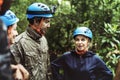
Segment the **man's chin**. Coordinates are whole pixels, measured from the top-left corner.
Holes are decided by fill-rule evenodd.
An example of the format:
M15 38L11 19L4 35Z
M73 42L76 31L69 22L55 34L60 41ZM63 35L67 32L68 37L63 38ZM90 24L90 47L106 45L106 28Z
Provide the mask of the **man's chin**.
M46 30L41 30L40 34L41 32L41 35L45 35L46 34Z

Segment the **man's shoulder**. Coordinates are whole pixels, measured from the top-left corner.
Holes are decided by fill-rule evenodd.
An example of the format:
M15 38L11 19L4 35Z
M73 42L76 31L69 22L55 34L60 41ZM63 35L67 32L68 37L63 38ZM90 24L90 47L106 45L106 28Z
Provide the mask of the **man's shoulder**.
M22 40L26 35L27 37L26 32L24 32L22 33L15 38L15 42L20 42L18 41Z
M47 40L45 36L42 36L40 39L40 41L46 42Z

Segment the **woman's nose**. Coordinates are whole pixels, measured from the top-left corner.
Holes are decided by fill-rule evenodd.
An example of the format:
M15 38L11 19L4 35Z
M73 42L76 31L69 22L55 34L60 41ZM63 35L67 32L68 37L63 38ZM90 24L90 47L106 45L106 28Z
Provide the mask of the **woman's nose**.
M16 31L14 31L14 36L17 36L18 34L18 32Z
M81 43L83 41L80 40L77 42Z

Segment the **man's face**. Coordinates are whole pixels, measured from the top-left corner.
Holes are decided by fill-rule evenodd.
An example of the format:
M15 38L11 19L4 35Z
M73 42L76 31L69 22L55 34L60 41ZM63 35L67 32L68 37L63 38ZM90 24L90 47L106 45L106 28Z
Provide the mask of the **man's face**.
M44 35L49 27L50 27L50 18L42 18L39 24L38 25L36 30L37 32L38 33L42 35Z
M15 24L9 27L8 30L8 36L9 44L13 44L15 42L15 38L18 34L17 29L16 31L17 26L16 22Z

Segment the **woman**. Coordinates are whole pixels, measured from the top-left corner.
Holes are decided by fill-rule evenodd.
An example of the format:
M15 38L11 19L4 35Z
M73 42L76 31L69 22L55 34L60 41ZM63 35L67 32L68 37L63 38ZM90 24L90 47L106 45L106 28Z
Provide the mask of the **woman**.
M2 16L0 18L5 24L7 27L7 31L8 39L9 43L8 41L9 45L10 45L14 43L14 39L16 35L17 37L18 33L16 29L17 27L17 23L19 20L14 13L10 10L7 10L9 11L5 11L7 12Z
M0 16L0 18L4 23L7 28L7 32L8 42L9 46L15 42L15 38L18 34L17 29L17 24L19 20L16 16L11 10L7 10L4 15ZM20 64L11 64L11 68L14 72L13 76L15 80L21 79L22 80L28 80L29 76L29 74L27 70Z
M94 53L93 52L88 50L90 45L90 43L92 39L92 33L90 29L86 27L81 27L77 28L74 32L73 35L75 46L75 50L70 51L66 52L60 57L52 62L53 78L55 75L55 80L112 80L113 75L112 74L112 73L107 67L103 61Z

